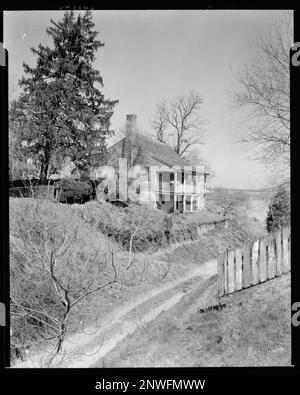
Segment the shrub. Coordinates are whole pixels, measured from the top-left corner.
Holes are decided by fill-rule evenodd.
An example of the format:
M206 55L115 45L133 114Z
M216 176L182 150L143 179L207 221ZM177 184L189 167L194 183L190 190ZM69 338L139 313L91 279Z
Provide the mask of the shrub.
M270 232L281 227L289 224L290 220L290 195L289 184L285 183L278 187L276 192L272 198L269 207L266 222L267 227L267 231Z
M55 188L58 189L58 201L64 203L84 203L90 200L92 196L93 192L93 188L90 182L86 181L77 181L73 179L63 179L55 184Z
M78 209L78 213L85 221L94 226L105 235L113 239L124 248L129 251L132 234L135 232L132 242L132 247L134 251L142 251L154 246L160 246L166 244L164 217L161 212L133 204L129 207L125 208L120 207L116 207L109 203L102 201L89 202L85 205Z
M157 248L176 241L193 240L198 239L198 226L204 223L216 221L223 218L215 214L204 213L204 212L184 214L176 214L170 215L158 210L136 204L132 204L127 208L116 207L109 203L104 201L92 201L78 208L77 212L85 221L94 226L105 235L113 239L124 248L130 250L130 242L134 251L143 251L152 248ZM131 238L133 233L135 234L131 243Z

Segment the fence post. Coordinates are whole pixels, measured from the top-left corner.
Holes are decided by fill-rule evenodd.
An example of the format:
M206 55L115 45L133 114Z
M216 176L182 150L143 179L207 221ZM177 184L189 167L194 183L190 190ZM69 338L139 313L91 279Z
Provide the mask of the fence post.
M283 264L282 271L283 273L287 273L289 270L289 229L288 227L284 227L282 231L283 252Z
M235 278L236 290L240 290L243 288L242 271L243 267L242 260L242 251L239 249L238 248L235 252L236 266L236 276Z
M259 258L260 264L259 262L260 271L259 275L260 279L260 282L263 282L267 280L267 264L266 247L266 243L264 238L261 238L259 242Z
M283 258L282 251L282 230L280 229L279 228L276 232L276 240L275 238L276 244L276 276L278 276L282 274L282 262Z
M225 254L222 254L218 256L217 261L218 282L218 293L219 297L222 297L225 293Z
M251 271L250 252L250 246L248 245L244 247L243 252L243 288L247 288L250 287L251 283Z
M227 294L228 294L229 286L228 269L228 251L226 248L226 251L224 255L224 293Z
M235 276L236 278L235 271L235 264L234 259L235 261L235 256L234 251L230 250L228 253L227 258L228 256L228 293L231 293L235 291Z
M252 258L251 263L252 273L251 284L254 285L258 283L259 281L259 264L258 260L259 254L258 255L259 249L259 242L258 240L254 242L252 246Z
M274 278L275 276L276 263L275 259L274 242L274 235L272 234L270 235L268 235L266 241L268 249L266 250L268 251L267 258L267 269L268 267L267 274L267 278L270 279Z

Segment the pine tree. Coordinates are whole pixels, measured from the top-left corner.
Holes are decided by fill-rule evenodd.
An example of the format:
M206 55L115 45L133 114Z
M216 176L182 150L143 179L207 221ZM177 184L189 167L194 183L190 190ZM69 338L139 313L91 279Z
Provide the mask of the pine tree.
M18 141L22 143L24 155L33 157L39 165L40 171L40 182L45 183L50 173L57 171L65 159L69 157L79 170L85 170L105 159L106 145L106 138L111 134L110 127L110 121L114 107L118 101L106 99L100 90L103 86L103 81L99 71L94 69L95 52L105 45L97 39L97 32L93 30L94 25L91 12L87 11L84 15L75 16L73 11L65 13L63 19L57 23L51 19L51 26L47 29L47 33L53 41L53 48L40 44L37 49L32 48L32 52L37 56L36 64L33 68L24 63L23 65L25 74L19 83L23 90L18 101L18 105L20 124L25 125L18 133Z

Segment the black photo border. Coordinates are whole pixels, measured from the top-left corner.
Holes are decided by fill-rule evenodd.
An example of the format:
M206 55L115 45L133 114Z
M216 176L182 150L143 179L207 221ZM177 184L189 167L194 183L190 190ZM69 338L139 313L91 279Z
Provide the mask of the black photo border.
M246 390L250 392L266 391L270 392L274 391L287 392L293 387L296 392L300 367L300 359L299 355L300 345L300 326L291 325L292 335L292 367L274 367L216 368L114 368L82 369L21 369L9 368L10 355L9 350L10 337L9 328L10 323L9 308L9 259L8 170L8 81L9 53L5 50L6 63L1 68L1 133L0 154L1 194L0 283L0 302L6 306L6 326L0 326L0 369L1 377L0 381L2 388L14 392L28 390L38 394L44 390L60 392L76 392L84 394L98 391L95 388L96 382L104 379L110 381L129 381L137 387L131 387L129 392L142 391L139 387L140 380L153 379L206 379L204 392L210 392L221 391L226 393L239 392ZM296 164L297 156L297 132L300 128L298 103L300 103L300 67L291 64L291 137L292 141L291 156L291 198L292 216L291 225L292 229L291 236L292 255L291 264L291 318L293 313L292 308L293 304L300 301L300 265L296 259L298 210L297 203ZM103 9L183 9L180 3L164 4L157 2L139 4L129 3L118 4L114 3L80 2L66 4L61 1L56 1L46 4L28 1L20 6L11 1L2 5L2 16L4 10L63 10L72 9L76 10L85 9L100 10L99 6L103 5ZM253 1L246 3L215 1L204 4L185 4L186 9L215 9L228 10L235 9L264 10L285 9L294 11L294 43L300 42L300 12L294 3L287 1L277 4L267 4L263 1ZM2 25L0 42L3 43L3 27ZM295 53L295 49L291 49L291 56Z

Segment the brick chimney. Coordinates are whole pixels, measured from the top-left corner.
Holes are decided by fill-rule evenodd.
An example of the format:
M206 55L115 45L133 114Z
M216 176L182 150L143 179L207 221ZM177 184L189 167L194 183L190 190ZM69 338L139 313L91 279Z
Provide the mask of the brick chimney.
M137 127L136 125L137 115L133 114L127 114L126 117L126 133L124 141L123 154L122 156L127 158L129 168L131 166L132 158L132 147L134 135L136 132Z
M136 125L137 115L133 114L127 114L126 117L126 138L127 136L132 138L132 136L136 131Z

